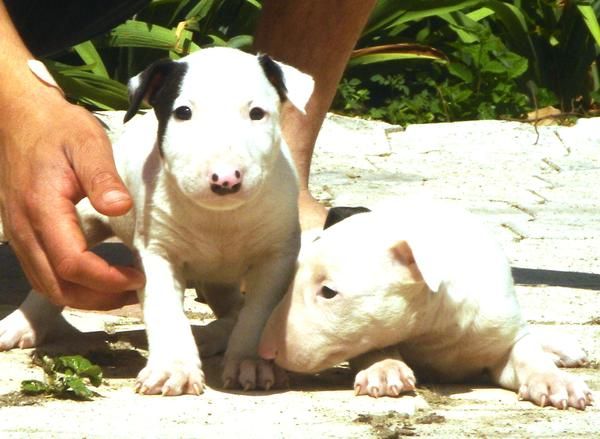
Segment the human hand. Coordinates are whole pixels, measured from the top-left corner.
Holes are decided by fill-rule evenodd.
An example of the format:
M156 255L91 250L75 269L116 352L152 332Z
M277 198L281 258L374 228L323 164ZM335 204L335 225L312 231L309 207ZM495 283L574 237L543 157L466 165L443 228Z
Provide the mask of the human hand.
M112 266L88 250L76 216L75 204L87 195L96 210L108 216L124 214L132 207L132 200L116 171L110 143L103 129L95 118L86 110L65 101L59 91L40 82L12 100L2 99L5 111L0 126L0 204L4 230L33 288L44 294L55 304L87 309L113 309L137 301L133 290L144 285L143 273L130 267Z

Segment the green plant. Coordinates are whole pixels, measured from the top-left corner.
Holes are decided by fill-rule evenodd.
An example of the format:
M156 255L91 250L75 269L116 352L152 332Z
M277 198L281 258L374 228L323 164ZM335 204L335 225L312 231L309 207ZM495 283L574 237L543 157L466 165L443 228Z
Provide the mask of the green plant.
M350 61L346 76L341 84L335 108L354 114L363 114L395 121L455 120L476 117L518 116L527 110L549 104L557 105L566 111L586 111L600 96L600 76L594 60L599 58L600 28L597 17L600 12L600 0L379 0ZM250 50L253 29L261 7L261 0L153 0L135 18L115 28L105 35L79 45L66 53L45 62L70 99L98 109L123 109L127 107L126 80L160 57L178 58L206 46L219 44ZM378 75L386 80L371 80Z
M596 61L600 55L600 26L597 18L600 14L600 0L532 0L524 1L514 0L514 4L522 13L536 57L531 59L530 79L536 82L538 86L552 90L558 99L558 104L563 111L584 111L589 108L600 87L598 80L598 67ZM514 50L522 54L521 48L509 41Z
M71 100L96 109L110 110L127 108L128 96L125 84L130 77L138 73L155 59L168 57L176 59L207 45L220 45L248 49L252 42L251 32L261 5L257 0L154 0L133 19L116 27L104 35L76 46L70 50L57 56L44 60L50 71Z
M472 20L467 16L456 15L457 20L443 19L429 20L415 30L414 37L421 43L435 46L445 53L446 61L442 63L408 62L371 69L367 67L349 69L348 76L352 79L346 79L335 102L335 108L353 114L362 114L400 124L471 119L483 119L518 116L529 110L532 105L527 94L524 77L528 69L528 60L512 51L493 33L489 23ZM537 90L544 104L553 102L545 97L552 95L543 90ZM354 99L349 106L348 99Z
M91 363L89 360L79 355L72 356L61 356L53 358L47 356L35 357L33 362L44 369L45 381L33 380L26 380L21 382L21 393L28 395L38 395L42 394L64 399L89 400L98 394L90 389L87 383L98 388L102 381L102 371L100 367Z
M559 106L565 111L587 111L600 96L599 75L594 60L598 56L599 28L596 16L599 12L600 1L555 1L439 0L407 1L380 0L359 43L360 48L406 40L412 41L441 53L440 63L406 61L402 63L380 63L374 66L358 62L351 63L334 104L336 110L383 119L395 123L406 123L523 116L526 112L549 105Z

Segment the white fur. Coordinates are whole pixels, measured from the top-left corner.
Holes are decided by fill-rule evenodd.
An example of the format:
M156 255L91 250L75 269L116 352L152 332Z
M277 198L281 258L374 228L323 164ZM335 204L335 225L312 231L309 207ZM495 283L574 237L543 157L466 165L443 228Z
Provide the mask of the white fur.
M77 207L86 236L95 237L101 227L107 227L135 251L147 278L146 287L138 292L146 323L149 346L148 364L138 375L137 388L142 393L201 393L204 382L198 350L182 308L183 294L187 282L195 283L220 317L231 319L241 305L240 282L245 280L246 298L226 351L224 383L246 388L269 387L275 383L256 376L264 365L256 353L262 328L272 309L283 295L292 275L299 246L299 230L297 208L297 178L288 150L281 137L279 119L280 99L254 56L233 49L216 48L199 51L180 60L188 64L188 70L173 108L185 105L193 111L191 120L169 119L160 156L156 139L157 121L153 111L132 120L113 150L118 169L134 200L134 209L124 217L108 218L98 215L85 200ZM59 310L37 293L31 292L35 306L26 306L0 322L0 349L32 346L42 342L43 332ZM211 191L211 175L224 164L240 171L244 182L238 192L220 196ZM312 91L312 79L286 65L284 70L294 77L285 84L302 110ZM263 120L250 120L249 110L256 105L266 110ZM138 76L130 81L130 87L140 87Z
M528 332L516 299L509 265L500 247L480 223L468 213L440 202L397 200L369 213L357 214L323 231L317 240L304 241L294 283L267 323L259 350L264 358L272 359L283 368L299 372L316 372L346 360L362 371L358 373L355 383L357 394L398 396L400 392L414 389L415 380L411 367L422 375L447 381L458 381L488 370L496 384L520 391L521 396L542 405L549 403L561 408L569 406L583 409L591 400L591 394L585 383L558 370L550 358ZM323 285L338 292L334 297L326 298L322 292ZM553 351L561 358L566 350L557 348Z

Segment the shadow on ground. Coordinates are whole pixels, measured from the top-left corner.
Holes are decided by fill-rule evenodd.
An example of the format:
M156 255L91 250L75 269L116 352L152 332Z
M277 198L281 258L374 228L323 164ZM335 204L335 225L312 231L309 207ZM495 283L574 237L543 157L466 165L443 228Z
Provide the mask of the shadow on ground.
M600 291L600 274L580 272L553 270L537 269L513 267L512 272L516 284L527 285L542 285L593 290Z
M0 244L0 304L7 305L18 306L24 299L30 288L29 284L20 266L18 259L9 245ZM129 266L133 265L133 258L131 252L122 243L102 243L93 249L93 251L114 265L124 265Z

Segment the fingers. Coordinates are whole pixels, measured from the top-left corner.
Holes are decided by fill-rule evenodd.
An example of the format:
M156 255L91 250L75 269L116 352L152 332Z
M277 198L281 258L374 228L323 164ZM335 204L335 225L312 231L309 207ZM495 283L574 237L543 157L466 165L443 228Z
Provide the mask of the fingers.
M21 262L22 267L33 288L43 293L54 303L61 306L69 306L74 308L103 310L114 309L137 302L137 294L133 291L124 291L120 289L109 289L108 284L100 285L100 288L94 289L71 282L65 281L58 277L53 269L47 256L35 235L27 222L18 228L18 233L14 234L14 239L11 239L11 246ZM143 279L143 275L128 267L112 267L117 270L130 270L133 278L139 277ZM109 265L98 257L101 264Z
M70 200L57 196L48 196L48 202L37 212L39 216L35 222L38 226L37 234L50 264L57 278L69 283L79 285L85 289L97 291L113 291L118 292L139 289L144 285L144 277L141 272L131 267L111 266L103 259L88 250L86 242L79 225L74 207ZM54 224L49 224L48 218L55 218Z

